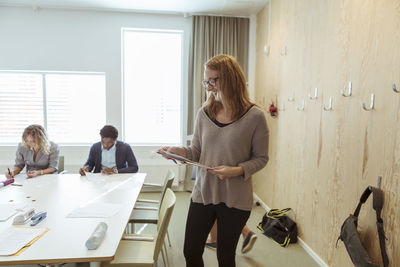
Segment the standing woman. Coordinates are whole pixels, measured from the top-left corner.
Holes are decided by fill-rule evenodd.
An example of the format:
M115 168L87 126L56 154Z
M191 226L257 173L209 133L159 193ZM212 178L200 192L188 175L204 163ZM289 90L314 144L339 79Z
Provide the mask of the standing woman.
M41 175L54 173L58 170L59 158L59 149L58 145L48 140L47 134L44 128L39 125L31 125L24 129L22 139L22 143L19 144L17 149L15 163L12 173L6 172L6 177L11 178L20 173L26 165L27 175L30 178Z
M204 78L203 84L208 92L208 99L198 113L195 126L195 130L191 146L186 148L178 147L164 147L159 150L160 154L164 151L180 155L207 166L214 166L210 169L198 168L196 181L193 190L186 225L184 251L187 267L204 266L202 256L207 237L216 219L218 220L217 242L217 256L220 267L235 267L235 252L240 234L250 215L253 203L252 174L263 168L268 160L268 148L269 132L263 111L258 108L250 101L244 75L236 59L228 55L219 55L210 59L205 65Z

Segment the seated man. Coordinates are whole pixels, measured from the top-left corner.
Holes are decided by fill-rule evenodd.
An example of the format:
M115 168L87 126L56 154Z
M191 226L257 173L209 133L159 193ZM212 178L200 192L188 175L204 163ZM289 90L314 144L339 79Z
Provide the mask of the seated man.
M94 173L112 174L117 173L135 173L138 171L138 167L136 159L130 145L121 141L117 141L118 134L118 130L114 127L110 125L106 125L100 130L101 142L93 144L90 150L89 157L87 161L79 171L80 175L85 175L85 172L90 172L94 169Z

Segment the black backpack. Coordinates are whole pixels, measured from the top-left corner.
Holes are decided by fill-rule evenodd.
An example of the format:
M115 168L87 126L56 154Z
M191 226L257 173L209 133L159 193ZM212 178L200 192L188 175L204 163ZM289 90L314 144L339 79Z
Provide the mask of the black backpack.
M351 213L345 221L342 226L340 235L337 241L342 240L345 245L347 251L355 267L379 267L379 265L372 263L371 259L362 244L357 229L358 221L358 217L360 209L363 203L365 203L372 191L373 194L373 208L376 212L377 220L377 226L380 244L381 254L383 261L384 267L386 267L390 264L386 253L385 244L385 238L383 225L383 221L381 217L381 212L383 205L383 193L380 189L370 186L368 186L360 198L359 203L353 215Z
M296 223L287 216L285 215L291 208L281 209L272 209L263 216L262 220L257 227L263 234L272 239L276 242L283 247L287 246L291 243L297 243L297 234L298 232Z

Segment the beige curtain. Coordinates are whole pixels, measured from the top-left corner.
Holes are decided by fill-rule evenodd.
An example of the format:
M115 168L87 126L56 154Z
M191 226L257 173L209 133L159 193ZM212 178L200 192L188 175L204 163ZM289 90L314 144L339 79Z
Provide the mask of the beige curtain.
M205 16L193 16L193 23L190 47L188 97L188 128L187 135L193 134L195 117L198 110L206 99L206 93L201 84L203 78L204 64L208 59L218 54L229 54L235 57L239 62L246 76L248 71L248 53L249 31L249 18Z
M204 65L208 59L218 54L230 54L238 60L247 78L248 66L248 53L249 31L249 19L245 18L206 16L193 16L193 23L190 47L188 90L188 126L187 135L193 135L195 118L198 110L206 99L206 92L200 83L203 79ZM186 164L186 170L184 188L187 190L192 191L194 181L193 180L192 166ZM189 140L186 145L190 145Z

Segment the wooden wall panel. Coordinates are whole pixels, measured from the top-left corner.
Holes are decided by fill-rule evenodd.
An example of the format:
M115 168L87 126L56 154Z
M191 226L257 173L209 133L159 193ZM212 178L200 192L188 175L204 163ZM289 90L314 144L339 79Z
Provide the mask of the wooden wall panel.
M382 187L385 193L385 204L383 215L388 240L386 244L392 266L400 266L400 158L400 96L391 89L394 82L400 90L400 1L396 0L295 0L271 0L270 34L270 56L262 52L268 36L268 4L257 16L256 102L266 110L272 100L277 99L279 108L284 103L287 110L281 111L278 118L267 117L271 132L270 147L270 160L268 166L254 176L254 190L269 206L278 208L291 207L294 211L292 215L299 225L300 237L330 266L353 266L342 243L335 249L335 243L340 231L340 226L348 215L354 211L362 192L368 184L376 186L378 175L383 176ZM375 262L381 261L372 201L368 200L360 215L360 228L367 247ZM361 106L364 101L369 107L370 93L375 93L375 107L373 111L364 111ZM353 93L351 97L342 97L339 90L347 88L348 81L352 81ZM333 111L323 111L322 104L327 105L330 96L333 100ZM310 100L308 94L314 92L314 87L318 87L318 99ZM301 112L295 108L305 99L305 109ZM279 54L285 45L287 49L287 56ZM295 101L287 101L294 91Z

